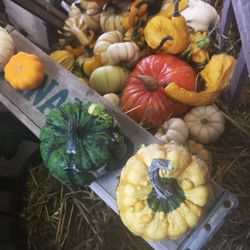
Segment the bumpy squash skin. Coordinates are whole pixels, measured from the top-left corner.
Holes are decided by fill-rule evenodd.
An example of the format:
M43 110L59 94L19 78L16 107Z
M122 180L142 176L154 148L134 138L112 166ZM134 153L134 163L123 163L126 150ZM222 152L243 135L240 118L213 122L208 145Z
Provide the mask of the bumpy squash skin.
M213 196L211 186L208 167L205 162L194 156L184 147L177 144L167 144L161 145L157 144L153 144L139 149L137 153L130 158L122 170L119 184L116 191L117 203L121 219L131 232L138 236L150 241L159 241L165 239L174 239L181 236L189 230L198 224L205 210L206 206ZM172 162L171 168L157 169L162 186L161 194L157 192L151 178L150 173L154 160L161 162L168 161ZM168 199L162 197L162 193L166 191L170 192Z
M40 148L42 157L51 174L61 182L67 185L83 185L88 184L96 178L91 171L96 171L106 165L105 169L112 169L116 166L115 162L122 157L126 148L124 141L124 136L122 135L118 126L114 124L114 118L104 110L103 106L98 104L103 110L100 114L96 115L90 113L91 102L83 103L78 102L64 104L58 109L54 109L50 112L45 125L41 130L40 138L41 142ZM68 122L72 117L76 123L76 131L75 135L76 143L76 154L70 157L70 155L66 153L67 149L68 130ZM72 158L77 170L67 169Z

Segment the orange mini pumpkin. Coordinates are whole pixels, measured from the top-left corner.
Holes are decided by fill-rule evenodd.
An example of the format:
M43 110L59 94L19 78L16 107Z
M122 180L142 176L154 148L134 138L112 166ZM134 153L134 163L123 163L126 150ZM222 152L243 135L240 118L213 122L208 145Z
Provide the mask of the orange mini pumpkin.
M28 90L36 88L41 84L44 77L44 66L41 61L39 57L33 54L29 54L24 52L20 52L15 55L14 55L6 65L4 69L5 78L14 89L24 90Z

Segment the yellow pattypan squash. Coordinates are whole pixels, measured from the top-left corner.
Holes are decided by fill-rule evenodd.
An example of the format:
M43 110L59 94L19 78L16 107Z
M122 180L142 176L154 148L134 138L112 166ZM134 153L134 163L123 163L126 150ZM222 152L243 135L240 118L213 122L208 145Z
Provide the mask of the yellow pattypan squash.
M121 219L131 232L142 237L146 240L157 241L164 239L171 239L179 237L198 224L201 218L206 206L212 197L212 191L208 167L205 162L191 154L186 147L171 143L162 145L154 144L142 148L133 156L128 160L121 173L120 180L116 193L117 199L117 203Z
M23 90L28 90L36 88L41 84L44 78L44 66L39 57L33 54L29 54L24 52L20 52L15 55L11 57L10 61L5 65L4 72L4 76L5 78L14 89Z

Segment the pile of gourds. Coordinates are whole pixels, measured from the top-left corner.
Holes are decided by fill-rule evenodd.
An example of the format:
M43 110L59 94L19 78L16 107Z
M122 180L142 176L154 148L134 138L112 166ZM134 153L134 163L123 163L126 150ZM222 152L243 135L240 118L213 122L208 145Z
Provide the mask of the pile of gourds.
M182 117L194 106L208 105L214 103L224 89L228 86L236 61L233 57L225 54L211 55L210 50L211 44L208 32L216 27L219 21L219 16L214 8L206 2L199 0L168 0L162 1L150 0L118 1L114 0L100 1L80 0L74 2L70 8L69 16L65 23L64 31L59 42L59 49L51 54L51 57L81 78L95 90L113 103L133 119L144 127L152 131L159 129L161 125L171 117Z
M137 122L153 133L160 143L143 147L128 160L122 171L117 191L117 203L122 221L134 234L139 235L148 240L157 240L179 237L197 224L204 213L208 202L213 198L210 177L212 162L211 154L201 145L216 141L225 130L225 120L215 103L221 93L229 84L236 61L234 57L225 54L211 55L210 50L211 44L208 31L215 28L219 21L219 16L213 7L201 0L109 0L79 0L72 4L56 51L52 52L50 56L80 78L87 84ZM66 185L81 185L88 184L107 170L112 169L127 151L126 140L114 118L105 109L101 104L88 103L66 103L56 110L52 110L41 133L41 153L47 166L53 176ZM11 37L4 29L0 28L0 71L4 71L5 78L14 89L27 90L37 88L44 78L44 67L42 62L37 56L22 52L14 54L14 43Z

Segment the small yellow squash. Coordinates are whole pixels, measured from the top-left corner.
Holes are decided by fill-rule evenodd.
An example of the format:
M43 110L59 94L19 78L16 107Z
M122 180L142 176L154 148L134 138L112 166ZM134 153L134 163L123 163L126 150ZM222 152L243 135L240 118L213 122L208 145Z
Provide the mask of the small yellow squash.
M163 145L153 144L142 148L128 160L121 173L120 180L116 193L117 199L117 203L121 219L131 232L150 241L159 241L165 239L174 239L183 235L191 228L195 227L199 222L205 210L206 206L212 197L212 191L209 172L207 164L200 159L194 156L184 147L177 144L165 144Z
M4 76L5 78L14 89L21 90L28 90L37 88L42 82L44 78L44 66L39 57L33 54L29 54L24 52L19 52L11 58L9 62L6 65L4 69Z

